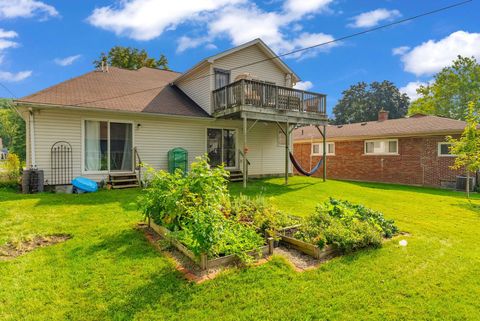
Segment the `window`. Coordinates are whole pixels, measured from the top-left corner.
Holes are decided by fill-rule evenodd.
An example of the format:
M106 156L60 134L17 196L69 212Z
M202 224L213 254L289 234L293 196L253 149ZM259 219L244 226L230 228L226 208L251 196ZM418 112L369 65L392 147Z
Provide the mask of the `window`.
M439 143L438 144L438 156L449 157L453 157L456 155L451 154L450 149L450 148L452 145L451 143L443 142Z
M398 140L396 139L391 139L389 140L381 140L365 141L365 145L364 150L365 154L369 155L373 155L377 154L379 155L398 154Z
M323 143L313 143L312 146L312 155L321 156L323 155ZM330 155L335 155L335 143L333 142L327 142L326 145L327 146L326 155L332 156Z
M225 167L232 168L236 166L236 131L233 129L209 128L207 130L207 153L210 161L210 165L217 166L223 163Z
M215 69L214 71L215 75L214 80L215 78L215 89L217 89L225 86L229 84L230 82L230 71L226 70L219 69Z
M115 122L91 120L85 120L84 125L84 171L90 172L113 171L133 171L133 142L132 123Z

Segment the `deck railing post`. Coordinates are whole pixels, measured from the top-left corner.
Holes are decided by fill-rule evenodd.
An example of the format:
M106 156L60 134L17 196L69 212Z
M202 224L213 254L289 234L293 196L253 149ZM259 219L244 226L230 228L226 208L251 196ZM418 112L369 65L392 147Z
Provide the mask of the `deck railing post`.
M242 79L240 85L240 89L241 101L240 105L243 106L245 105L245 92L246 88L245 85L245 81L246 80Z
M302 90L301 95L301 107L300 107L302 112L306 111L305 110L305 102L304 97L304 93Z
M278 109L279 109L278 98L278 88L279 87L275 86L275 108Z

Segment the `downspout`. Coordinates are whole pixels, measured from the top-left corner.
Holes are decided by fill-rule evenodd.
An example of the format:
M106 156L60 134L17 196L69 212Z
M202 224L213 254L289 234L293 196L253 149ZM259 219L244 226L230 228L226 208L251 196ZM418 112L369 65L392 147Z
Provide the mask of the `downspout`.
M30 149L30 163L31 161L30 167L34 168L36 167L35 148L35 140L34 121L34 113L32 108L29 108L29 129Z

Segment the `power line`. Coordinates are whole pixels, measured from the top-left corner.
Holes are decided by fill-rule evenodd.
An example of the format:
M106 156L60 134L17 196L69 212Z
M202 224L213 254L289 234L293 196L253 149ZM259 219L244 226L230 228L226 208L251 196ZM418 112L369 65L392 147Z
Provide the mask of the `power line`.
M398 20L359 32L333 39L329 41L298 49L271 57L267 58L243 65L231 68L230 70L234 70L258 64L267 61L272 60L302 52L348 39L383 29L406 22L430 15L431 15L457 7L461 6L474 1L472 0L466 0L436 9L418 14L413 16ZM74 105L76 106L87 103L94 103L100 101L108 100L136 94L155 89L165 88L168 85L164 85L126 94L85 102L81 102ZM207 74L190 79L192 80L197 80L216 75L214 74ZM6 87L2 84L5 89Z
M4 88L10 95L17 99L18 99L18 96L13 93L7 86L0 82L0 86ZM21 113L19 111L15 106L13 102L12 104L9 104L18 115L22 117Z

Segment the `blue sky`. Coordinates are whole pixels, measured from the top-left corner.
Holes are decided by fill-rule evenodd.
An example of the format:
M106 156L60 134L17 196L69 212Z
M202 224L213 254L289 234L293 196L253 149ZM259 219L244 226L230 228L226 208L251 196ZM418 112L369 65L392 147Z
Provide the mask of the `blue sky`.
M419 1L395 0L384 1L308 0L268 0L264 1L238 0L177 0L173 1L151 0L96 1L34 0L0 0L0 81L20 97L92 70L92 62L99 54L115 45L131 46L146 49L151 56L167 55L172 70L185 71L202 58L255 38L260 37L277 52L281 53L364 30L368 28L451 4L453 0ZM341 96L341 92L357 82L390 80L414 98L415 87L432 79L433 74L449 63L457 54L480 57L480 3L475 0L466 5L329 46L284 59L303 80L299 87L328 94L329 111ZM0 87L0 97L10 97L9 93Z

